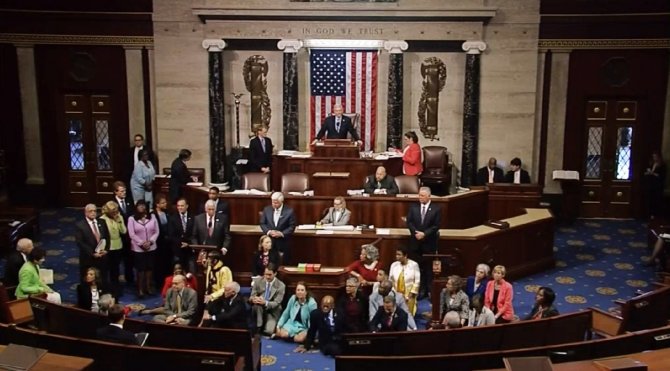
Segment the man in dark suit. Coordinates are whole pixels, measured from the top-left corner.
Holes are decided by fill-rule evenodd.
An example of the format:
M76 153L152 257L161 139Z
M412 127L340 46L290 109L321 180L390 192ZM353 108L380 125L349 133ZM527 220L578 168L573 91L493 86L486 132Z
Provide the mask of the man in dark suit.
M325 133L326 139L347 139L347 134L351 134L352 139L360 143L360 140L358 134L353 126L351 119L347 116L343 116L343 108L339 103L333 106L333 115L326 118L323 123L313 143L323 138Z
M261 216L260 225L262 232L272 238L272 244L283 257L284 264L290 264L290 257L289 238L294 232L296 225L296 220L295 215L292 209L284 205L284 195L280 192L274 192L271 196L271 205L264 208Z
M404 311L396 306L396 302L394 298L388 296L384 299L383 306L379 308L372 319L369 324L369 328L371 332L382 332L403 331L407 331L408 314Z
M492 156L488 161L488 165L479 169L477 174L476 185L485 185L489 183L499 183L504 181L504 174L502 169L497 166L497 160Z
M441 217L441 208L436 204L432 204L430 199L431 195L431 191L429 187L421 187L419 191L419 203L411 204L406 220L407 226L410 232L410 249L409 254L411 259L419 263L421 278L419 299L428 295L432 286L432 264L431 260L427 258L423 258L424 254L434 254L437 250Z
M84 277L86 272L89 267L94 267L100 270L102 282L107 285L110 283L108 270L107 252L110 246L109 232L106 223L97 217L97 210L95 204L87 204L84 209L85 216L84 220L77 222L75 226L75 240L79 250L80 277ZM96 248L102 239L106 240L106 245L104 249L96 252Z
M261 332L267 335L274 334L278 320L282 312L282 303L285 293L285 284L276 277L276 267L270 262L265 269L263 277L253 281L251 293L249 301L252 306L252 320L256 330L255 332Z
M295 350L296 352L303 353L311 348L318 332L319 348L324 355L336 356L342 353L341 344L341 335L343 332L344 318L341 312L334 309L334 300L332 296L326 294L321 301L321 307L310 312L310 324L306 338L303 345L298 346Z
M249 142L249 161L247 167L250 172L255 172L270 173L272 162L272 153L273 147L271 139L267 137L268 128L265 126L258 126L256 130L256 136Z
M205 213L198 215L194 218L193 233L191 240L192 244L199 245L209 245L216 246L221 249L221 252L224 256L228 251L231 242L230 227L227 214L216 214L216 206L214 201L208 200L205 205Z
M189 182L190 176L186 163L191 157L191 151L187 149L181 149L178 157L171 163L171 171L169 185L169 200L170 204L174 204L182 195L182 187L186 185Z
M126 227L128 224L128 219L134 214L135 210L134 203L131 195L127 193L127 189L126 184L122 181L114 181L113 188L114 195L112 200L116 202L119 206L119 211L124 220ZM127 285L134 285L134 272L133 255L131 251L130 236L126 233L121 235L123 246L121 258L124 266L124 276ZM110 278L115 288L118 287L118 267L120 263L119 259L115 256L108 256L110 267ZM122 293L122 289L118 292L119 298Z
M208 200L211 200L215 202L215 211L216 215L225 214L230 219L230 215L229 206L227 202L219 198L220 191L218 187L213 186L208 189ZM203 203L200 208L199 213L200 214L205 212L205 204Z
M29 253L34 249L33 241L27 238L22 238L17 241L16 251L11 252L7 257L4 274L2 281L5 286L17 286L19 279L19 271L23 265L27 260Z
M150 146L148 146L145 142L143 135L137 133L134 137L134 142L133 146L129 148L128 157L126 175L125 180L130 181L132 174L134 168L136 164L140 159L140 151L144 150L148 151L149 155L149 160L154 166L154 168L157 168L157 163L155 155Z
M240 285L234 281L225 284L224 289L224 296L214 300L207 304L207 309L203 315L202 327L230 328L235 329L248 329L248 325L246 311L246 306L243 297L239 295Z
M368 176L365 181L364 188L365 193L371 194L392 195L398 194L399 190L396 183L394 178L387 174L385 167L381 166L377 168L377 169L374 175Z
M168 222L168 231L170 243L173 249L173 256L175 260L180 262L182 266L188 269L190 273L195 273L195 257L192 250L189 246L193 232L194 217L188 211L189 206L187 202L184 198L180 198L176 203L177 213L170 215Z
M123 324L125 320L125 308L119 304L115 304L108 310L108 317L110 321L110 324L99 328L96 331L96 338L100 340L123 344L130 345L140 345L134 333L123 329Z
M504 181L507 183L522 184L527 184L532 183L530 179L529 174L526 170L521 169L522 164L520 159L517 157L511 160L510 165L511 170L506 173Z

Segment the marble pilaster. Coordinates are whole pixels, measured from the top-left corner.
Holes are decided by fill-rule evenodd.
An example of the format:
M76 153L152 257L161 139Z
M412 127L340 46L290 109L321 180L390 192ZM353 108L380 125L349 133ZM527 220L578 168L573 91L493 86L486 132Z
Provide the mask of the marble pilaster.
M125 53L126 71L128 110L129 136L129 144L136 134L140 134L146 137L145 122L144 91L142 57L142 46L124 46Z
M39 110L39 106L35 68L34 45L29 45L17 44L16 48L18 67L23 125L24 143L27 175L26 184L45 184L43 165Z
M226 45L224 41L220 39L207 39L202 41L202 47L208 51L209 59L208 63L209 67L209 123L210 145L210 161L211 181L215 183L224 183L226 180L226 168L225 164L226 160L225 137L223 94L223 74L222 70L223 58L222 52Z
M282 130L283 134L283 149L290 150L299 150L299 144L298 105L298 52L302 45L302 41L298 40L289 40L285 39L278 42L278 48L284 51L283 58L283 126Z
M461 165L461 187L468 187L473 184L476 176L477 166L479 127L480 80L480 55L486 48L486 44L481 41L466 41L462 47L466 54L465 82L464 91L463 116L462 150Z
M384 48L389 52L388 87L387 112L387 139L386 147L402 148L402 134L403 130L402 126L403 110L403 66L404 56L403 51L408 49L408 43L404 41L385 41Z

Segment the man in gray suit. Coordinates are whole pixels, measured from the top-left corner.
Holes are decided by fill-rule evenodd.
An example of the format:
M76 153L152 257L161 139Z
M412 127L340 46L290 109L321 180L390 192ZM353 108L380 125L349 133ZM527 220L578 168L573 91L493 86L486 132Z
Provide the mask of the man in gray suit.
M283 264L291 264L290 258L289 243L290 236L293 234L296 227L296 218L292 209L284 205L284 195L280 192L274 192L271 196L271 205L264 208L261 216L260 225L262 232L272 238L272 246L279 252L282 257Z
M189 325L192 321L197 309L197 295L196 291L185 286L186 278L182 275L174 275L172 283L172 288L168 291L163 309L163 313L154 316L153 321L170 324Z
M339 226L348 225L351 213L346 207L346 203L345 199L341 196L337 196L334 200L333 207L329 208L325 216L320 222L324 224L331 224L334 226Z
M262 332L267 335L273 335L279 318L282 312L282 308L281 304L285 293L285 284L276 277L276 267L270 262L265 269L263 278L260 278L253 282L252 289L249 301L252 305L252 318L258 332Z
M371 322L379 308L383 306L384 298L391 296L395 298L397 308L403 309L406 313L410 313L404 297L401 293L396 292L393 288L393 281L387 279L380 283L377 290L372 293L369 298L369 319ZM407 325L407 330L417 330L417 325L412 315L408 314Z

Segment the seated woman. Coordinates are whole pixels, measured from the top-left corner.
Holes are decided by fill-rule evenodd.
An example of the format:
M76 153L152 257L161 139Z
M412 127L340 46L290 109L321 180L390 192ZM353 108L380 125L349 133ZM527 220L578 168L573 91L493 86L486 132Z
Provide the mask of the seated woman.
M103 286L100 275L100 272L97 268L91 267L86 270L86 275L82 278L82 282L78 284L76 288L77 292L77 306L78 308L95 312L101 312L100 302L105 295L111 296L111 294L108 290L108 288ZM109 309L109 302L107 302L107 307L101 309L106 310Z
M274 266L278 267L280 258L279 253L277 249L273 249L272 244L272 239L269 235L264 235L259 238L258 249L254 254L252 270L252 276L262 276L266 268L269 263L273 263Z
M560 315L558 311L553 304L556 296L553 289L549 287L540 287L536 293L536 300L534 305L529 315L524 319L528 320L546 318Z
M189 287L197 291L197 282L196 278L193 274L189 273L185 273L180 263L175 263L173 270L173 275L165 278L163 287L161 291L161 295L163 299L165 299L168 291L172 286L173 277L176 275L182 275L186 277L186 287Z
M278 321L276 330L274 335L282 339L291 339L297 343L302 343L306 337L310 322L310 313L317 308L317 303L310 295L307 290L305 283L301 281L297 283L295 294L291 296L284 311Z
M513 288L511 284L504 280L504 277L506 272L505 267L501 265L498 265L493 268L493 280L489 281L486 288L484 305L490 309L494 314L496 324L503 323L508 323L512 321L514 317L513 300Z
M442 324L447 325L447 321L446 314L452 311L458 313L460 320L460 324L464 325L469 316L469 300L466 294L462 290L462 280L458 275L453 275L447 278L446 286L442 291L440 297L441 318L443 318Z
M466 283L465 290L464 290L470 300L476 295L484 296L489 278L490 268L487 264L478 264L476 268L474 276L468 277Z
M25 263L24 263L19 271L19 281L15 293L16 299L26 298L32 295L41 295L46 294L46 300L59 304L61 303L61 298L60 294L54 291L40 279L39 272L39 266L44 263L46 254L45 250L37 247L35 247L29 254Z
M323 219L320 220L320 223L325 224L330 224L334 226L341 226L348 225L351 215L351 211L346 208L346 203L345 199L341 196L337 196L334 200L333 207L330 207L327 212Z
M475 295L470 302L470 306L469 317L467 327L475 327L486 326L495 324L495 320L493 312L488 308L484 306L483 299L481 295Z
M380 264L379 261L379 250L373 245L366 244L361 247L361 252L359 256L359 259L350 264L347 268L349 271L351 276L357 278L359 283L359 287L365 295L370 295L372 291L372 287L377 281Z

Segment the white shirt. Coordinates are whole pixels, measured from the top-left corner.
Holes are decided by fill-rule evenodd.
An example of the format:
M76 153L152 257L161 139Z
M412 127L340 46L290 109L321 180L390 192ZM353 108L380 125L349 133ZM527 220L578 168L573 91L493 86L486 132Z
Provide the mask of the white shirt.
M274 225L277 226L280 218L283 205L276 209L274 209L273 217Z
M520 170L518 170L514 172L514 184L519 184L521 183L520 178L520 174L521 174Z
M398 260L391 265L389 272L389 279L393 281L395 290L397 288L398 280L401 272L404 272L404 276L405 292L403 294L407 297L409 293L418 294L421 279L419 266L415 261L408 259L406 265L402 265Z
M489 175L488 179L488 183L494 183L494 171L491 169L487 167Z
M139 160L138 157L138 153L145 147L143 146L139 147L135 146L134 149L134 159L133 164L136 165Z

